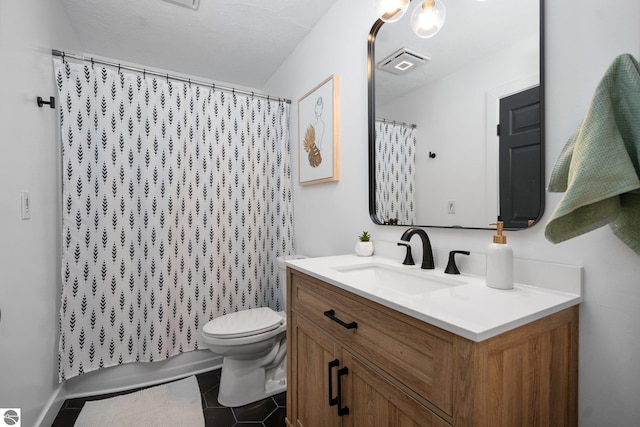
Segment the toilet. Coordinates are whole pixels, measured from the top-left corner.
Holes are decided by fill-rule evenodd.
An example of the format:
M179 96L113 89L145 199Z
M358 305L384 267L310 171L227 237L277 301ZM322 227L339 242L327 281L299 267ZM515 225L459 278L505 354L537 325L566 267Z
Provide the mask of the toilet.
M243 310L224 315L210 321L204 325L201 332L204 343L211 351L223 356L218 402L224 406L233 407L242 406L282 392L286 391L286 311L277 312L267 307ZM286 269L285 260L304 258L300 254L277 258L280 279L281 301L286 306Z

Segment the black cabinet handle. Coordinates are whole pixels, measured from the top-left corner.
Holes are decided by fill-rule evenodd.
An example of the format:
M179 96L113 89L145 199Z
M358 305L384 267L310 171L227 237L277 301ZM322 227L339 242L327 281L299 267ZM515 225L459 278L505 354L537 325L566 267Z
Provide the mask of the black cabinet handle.
M324 314L325 316L329 317L329 318L342 326L347 329L353 329L357 328L357 324L355 321L348 323L347 323L336 317L335 316L335 312L332 308L331 310L325 311Z
M338 416L349 415L349 409L346 405L342 407L342 378L344 375L348 375L348 367L343 367L337 371L337 381L338 393L337 397L338 403Z
M333 389L332 372L333 368L339 366L339 361L340 360L336 359L328 363L328 400L329 406L333 406L338 404L338 397L333 397Z

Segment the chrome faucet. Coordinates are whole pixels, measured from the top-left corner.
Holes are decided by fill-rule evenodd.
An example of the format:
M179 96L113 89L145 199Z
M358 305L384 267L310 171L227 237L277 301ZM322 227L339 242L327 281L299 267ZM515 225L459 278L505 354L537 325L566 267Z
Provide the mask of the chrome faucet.
M413 235L418 234L422 240L423 252L423 258L421 266L422 269L434 269L434 262L432 249L428 235L423 229L417 228L408 228L403 234L401 238L402 242L397 243L401 246L406 246L407 250L406 257L402 264L409 265L415 265L411 253L411 248L408 242L409 242Z

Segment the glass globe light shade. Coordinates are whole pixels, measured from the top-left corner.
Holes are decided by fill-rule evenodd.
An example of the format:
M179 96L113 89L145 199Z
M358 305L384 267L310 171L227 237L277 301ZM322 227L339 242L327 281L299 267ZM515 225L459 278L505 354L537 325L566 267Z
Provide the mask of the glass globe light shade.
M400 19L404 14L409 6L410 0L375 0L375 6L376 12L379 18L383 21L389 23L394 22Z
M415 8L411 16L411 26L415 34L419 37L424 38L428 38L432 37L440 30L444 23L446 18L446 9L442 0L425 0Z

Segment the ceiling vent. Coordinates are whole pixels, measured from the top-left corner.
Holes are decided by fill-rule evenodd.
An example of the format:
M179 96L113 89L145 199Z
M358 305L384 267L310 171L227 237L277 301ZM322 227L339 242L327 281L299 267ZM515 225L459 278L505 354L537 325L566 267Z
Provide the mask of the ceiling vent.
M164 1L191 9L196 10L199 8L200 0L164 0Z
M431 58L416 51L403 47L392 54L377 64L377 67L382 70L398 75L402 75L414 70L419 67L427 63Z

